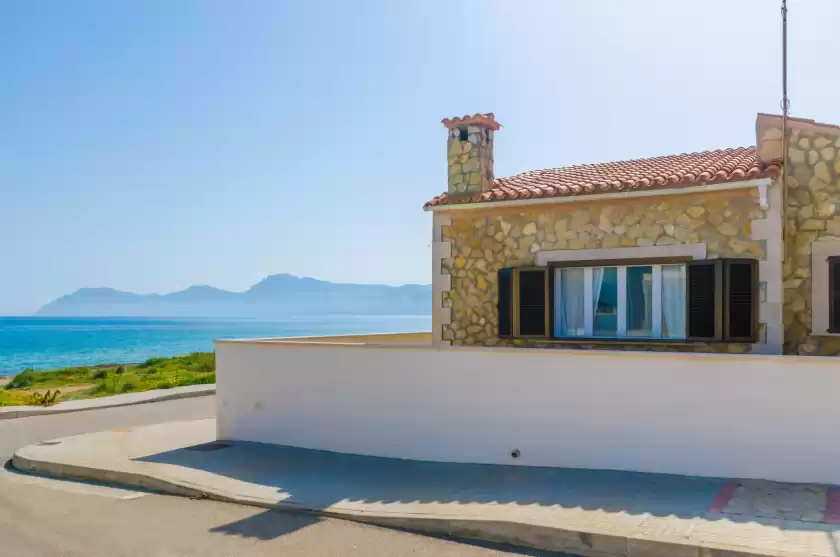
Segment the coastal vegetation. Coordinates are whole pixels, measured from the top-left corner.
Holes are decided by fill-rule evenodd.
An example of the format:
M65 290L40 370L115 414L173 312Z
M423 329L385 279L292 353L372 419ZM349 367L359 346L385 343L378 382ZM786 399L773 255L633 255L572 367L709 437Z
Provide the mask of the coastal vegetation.
M94 398L126 393L169 388L188 385L215 383L215 353L194 353L188 355L165 358L152 358L140 364L105 364L67 368L49 371L25 370L12 378L4 387L0 387L0 406L17 405L49 405L63 401Z

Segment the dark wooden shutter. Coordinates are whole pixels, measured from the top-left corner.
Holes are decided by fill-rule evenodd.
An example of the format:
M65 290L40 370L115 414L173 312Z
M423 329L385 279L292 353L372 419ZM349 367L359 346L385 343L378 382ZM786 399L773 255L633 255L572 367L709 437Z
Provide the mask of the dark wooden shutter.
M513 323L513 270L509 268L503 268L498 271L498 281L497 285L498 299L498 337L512 337Z
M829 274L829 317L828 332L835 333L840 332L840 257L833 256L828 258Z
M759 289L757 260L751 259L729 259L724 262L725 305L725 323L724 340L738 342L756 342L758 334L758 321Z
M687 295L687 335L690 340L705 341L718 341L722 339L723 319L722 313L723 277L721 260L692 261L688 266Z
M545 269L524 269L518 271L517 292L518 336L547 336L547 273Z

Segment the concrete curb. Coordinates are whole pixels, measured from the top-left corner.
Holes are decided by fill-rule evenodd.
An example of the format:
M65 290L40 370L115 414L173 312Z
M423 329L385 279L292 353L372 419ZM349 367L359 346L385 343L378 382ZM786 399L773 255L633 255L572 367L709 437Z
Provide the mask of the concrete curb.
M195 498L202 498L263 508L337 518L415 532L508 544L546 551L562 552L591 557L810 557L811 553L792 553L788 551L769 551L756 552L727 544L712 544L694 545L674 542L663 537L635 535L625 536L599 531L595 524L585 529L565 529L555 525L481 519L476 517L444 514L360 511L355 509L343 509L335 505L328 507L303 503L278 502L242 494L224 492L158 475L80 465L70 465L27 457L25 447L16 452L12 461L13 468L26 472L58 478L110 483L162 493Z
M68 413L120 407L213 395L216 393L216 384L211 385L196 385L163 390L155 390L96 399L67 402L48 407L28 406L20 406L0 407L0 420Z

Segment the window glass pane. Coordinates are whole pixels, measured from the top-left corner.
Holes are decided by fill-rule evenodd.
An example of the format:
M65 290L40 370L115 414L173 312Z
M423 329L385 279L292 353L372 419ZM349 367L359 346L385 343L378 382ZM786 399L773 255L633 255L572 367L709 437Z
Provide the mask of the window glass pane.
M585 332L584 323L584 268L579 268L556 269L554 278L555 284L554 301L555 305L554 320L554 336L559 337L571 337L584 336Z
M593 336L617 336L617 330L617 267L595 267L592 271L592 286L593 298L592 302L593 312Z
M686 338L686 265L663 265L662 270L662 336L666 338Z
M639 267L628 267L626 271L626 326L627 336L634 337L652 337L653 283L653 266L641 266Z

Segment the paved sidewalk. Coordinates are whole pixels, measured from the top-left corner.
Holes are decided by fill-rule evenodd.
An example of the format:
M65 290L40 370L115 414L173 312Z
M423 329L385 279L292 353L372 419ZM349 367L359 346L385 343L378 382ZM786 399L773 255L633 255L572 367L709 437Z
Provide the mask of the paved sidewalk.
M18 450L12 463L20 469L45 474L127 484L182 495L204 497L272 508L290 509L415 530L517 544L552 551L597 556L643 556L694 557L763 555L776 557L839 556L840 547L840 497L833 487L700 478L624 472L437 463L377 458L241 442L215 442L215 420L204 420L120 429L45 442Z
M162 389L104 397L95 399L69 401L46 407L30 406L12 406L0 407L0 420L36 416L67 413L89 410L126 406L211 395L216 393L216 384L208 385L195 385L166 389Z

